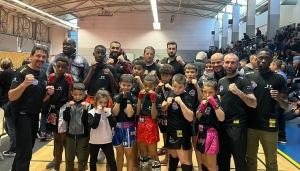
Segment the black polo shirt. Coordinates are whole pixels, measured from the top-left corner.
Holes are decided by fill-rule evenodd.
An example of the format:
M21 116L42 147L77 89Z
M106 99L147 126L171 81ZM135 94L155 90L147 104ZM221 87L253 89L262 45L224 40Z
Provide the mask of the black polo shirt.
M99 89L107 90L110 93L112 93L110 79L106 74L105 76L103 69L109 69L111 72L114 78L117 78L117 76L115 68L112 66L107 64L103 64L105 65L97 66L95 69L93 73L90 85L87 92L91 96L95 96L95 95ZM91 69L91 66L88 68Z
M172 135L172 137L180 137L181 134L183 138L184 137L191 136L191 122L188 121L184 116L181 109L180 105L174 101L169 105L167 112L168 110L167 124L168 122L167 129L167 133ZM188 109L193 110L192 101L190 97L187 92L185 92L179 95L181 99ZM176 96L173 90L171 90L168 95L166 99L170 97L171 97L175 98Z
M50 98L50 104L53 105L63 106L69 99L68 100L69 85L64 76L60 77L55 78L53 85L54 87L54 93Z
M274 132L278 131L278 116L276 115L275 108L277 101L271 97L270 90L277 90L281 93L287 93L287 89L286 82L283 76L272 71L270 71L264 74L260 74L257 72L250 72L245 75L246 79L247 77L251 83L255 96L257 100L257 107L254 109L249 109L249 113L248 126L249 128L261 130Z
M46 73L42 70L38 71L32 69L27 65L23 65L16 71L12 80L11 87L9 88L13 89L17 88L24 81L27 74L31 74L35 77L35 81L25 89L21 96L16 100L12 102L12 105L13 113L18 114L39 114L41 110L43 103L43 99L46 95L47 77Z
M179 74L183 74L184 76L184 67L176 60L177 56L176 56L174 60L172 61L170 61L168 57L167 62L167 63L171 65L172 67L173 65L174 71L175 71L173 75Z
M160 80L161 78L161 76L159 71L160 67L160 65L158 65L155 61L154 63L150 65L146 65L146 69L148 72L149 73L153 70L155 70L157 75Z
M221 123L221 126L246 126L247 124L247 114L246 112L248 107L247 106L244 102L239 96L232 93L229 89L229 85L233 83L235 83L238 89L240 89L243 93L248 94L253 94L253 90L249 81L249 80L244 77L237 74L237 75L231 78L224 77L219 80L218 84L218 88L219 94L221 97L221 105L225 114L225 118L224 122Z
M195 88L194 84L190 83L188 83L186 88L185 90L188 94L190 97L192 101L192 104L194 115L195 113L196 112L199 105L198 95L196 87Z

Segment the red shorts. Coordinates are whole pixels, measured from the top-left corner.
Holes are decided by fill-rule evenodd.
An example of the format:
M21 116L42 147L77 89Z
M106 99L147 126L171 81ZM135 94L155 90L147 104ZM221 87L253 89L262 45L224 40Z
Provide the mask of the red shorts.
M155 119L153 119L147 116L140 116L138 120L137 129L137 138L136 140L139 144L139 142L143 142L148 145L151 144L159 142L159 135L158 126Z

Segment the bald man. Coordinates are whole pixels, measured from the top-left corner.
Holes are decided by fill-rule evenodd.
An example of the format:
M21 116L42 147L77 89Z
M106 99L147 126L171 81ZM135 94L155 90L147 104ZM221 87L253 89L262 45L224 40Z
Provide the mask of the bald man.
M247 115L246 110L248 107L255 108L257 104L256 101L251 84L246 78L238 74L238 68L239 58L235 54L231 53L224 56L223 66L225 71L227 75L219 80L218 85L218 90L221 97L221 104L223 108L225 115L225 120L220 124L221 128L219 132L220 136L219 142L220 152L218 155L217 159L219 170L224 171L230 171L230 159L232 155L235 163L236 171L247 171L246 157L247 143ZM218 55L220 60L221 55Z
M211 63L213 66L214 72L214 76L217 81L219 81L222 77L226 76L226 73L223 67L223 54L219 53L216 53L211 56Z

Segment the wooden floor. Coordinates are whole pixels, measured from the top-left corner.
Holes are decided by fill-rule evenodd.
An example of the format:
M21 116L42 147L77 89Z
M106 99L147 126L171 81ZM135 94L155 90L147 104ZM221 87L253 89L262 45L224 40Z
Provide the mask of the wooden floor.
M35 153L33 154L30 169L30 171L50 171L44 168L47 164L49 162L53 159L52 155L53 151L53 142L54 141L50 142L42 148ZM278 160L279 170L282 171L293 171L300 170L280 155L278 153ZM265 161L264 154L262 148L259 148L258 161L258 170L262 170L261 171L265 170L264 161ZM102 163L98 163L97 165L98 171L105 171L106 169L105 161ZM198 171L196 164L195 156L194 158L193 156L194 170ZM63 158L63 162L61 164L61 170L63 171L65 168L65 163ZM234 167L234 163L232 159L231 163L232 171L235 170ZM166 166L162 166L162 171L164 171L168 168ZM159 143L159 147L161 147L162 143ZM163 159L163 156L160 156L160 159ZM126 169L124 166L123 170L126 171ZM178 169L178 171L182 170Z

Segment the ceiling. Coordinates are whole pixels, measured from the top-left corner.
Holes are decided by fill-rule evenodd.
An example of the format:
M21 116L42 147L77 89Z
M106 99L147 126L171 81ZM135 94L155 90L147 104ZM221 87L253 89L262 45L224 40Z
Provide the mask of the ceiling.
M21 0L25 3L45 12L65 20L69 20L77 18L82 20L84 17L95 16L99 15L102 16L111 15L121 13L135 13L142 12L151 11L151 7L150 0ZM195 16L210 18L214 18L231 0L157 0L158 12L163 13L179 14ZM10 0L5 0L6 2L15 3ZM19 5L17 6L24 7Z

